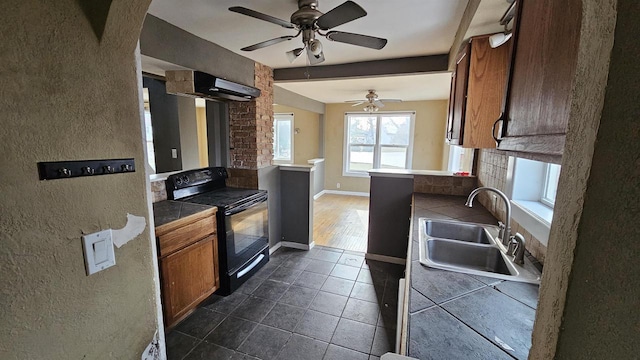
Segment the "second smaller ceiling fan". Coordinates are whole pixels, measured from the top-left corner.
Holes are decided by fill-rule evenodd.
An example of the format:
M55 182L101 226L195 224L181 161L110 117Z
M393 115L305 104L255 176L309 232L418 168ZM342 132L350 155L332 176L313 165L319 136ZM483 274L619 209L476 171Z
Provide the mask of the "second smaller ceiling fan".
M345 102L349 103L353 103L353 107L365 104L364 111L372 112L379 111L379 109L385 106L383 102L403 102L399 99L379 99L378 95L374 89L370 89L366 95L364 100L350 100Z

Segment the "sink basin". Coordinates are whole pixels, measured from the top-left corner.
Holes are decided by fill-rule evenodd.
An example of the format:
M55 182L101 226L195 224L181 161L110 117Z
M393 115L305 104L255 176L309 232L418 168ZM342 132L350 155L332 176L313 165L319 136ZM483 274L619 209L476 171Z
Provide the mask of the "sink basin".
M496 273L506 275L512 275L506 262L503 258L500 249L493 246L479 246L462 242L440 239L427 239L425 245L428 250L428 261L444 266L457 267L462 267L473 270Z
M540 275L535 268L518 265L513 262L512 256L506 256L506 250L497 237L498 230L495 226L455 221L420 218L419 247L419 261L424 265L433 268L506 280L536 284L540 284Z
M424 221L424 230L429 237L438 238L450 239L483 244L492 244L491 237L483 226L477 224L460 222L443 220L436 220L430 219Z

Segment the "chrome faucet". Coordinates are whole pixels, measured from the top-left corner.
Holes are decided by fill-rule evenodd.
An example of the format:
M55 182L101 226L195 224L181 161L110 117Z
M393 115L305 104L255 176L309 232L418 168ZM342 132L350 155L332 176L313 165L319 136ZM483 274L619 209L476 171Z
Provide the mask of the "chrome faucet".
M505 203L506 209L506 218L504 226L500 226L501 231L499 236L503 245L506 247L508 247L511 240L511 229L510 225L511 211L511 207L510 202L507 196L501 191L495 188L491 187L480 187L473 190L468 197L465 206L471 208L473 205L473 201L476 196L479 192L484 190L493 192L500 196Z
M517 232L510 241L509 246L509 250L506 255L514 255L514 263L520 265L524 265L525 244L525 240L524 236Z

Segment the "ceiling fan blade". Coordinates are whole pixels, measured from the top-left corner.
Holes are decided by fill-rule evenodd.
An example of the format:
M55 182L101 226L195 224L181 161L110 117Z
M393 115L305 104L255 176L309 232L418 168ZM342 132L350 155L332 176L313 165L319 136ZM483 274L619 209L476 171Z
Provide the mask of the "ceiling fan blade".
M279 43L285 41L293 39L296 36L283 36L281 37L268 40L249 46L245 47L240 50L244 51L251 51L259 49Z
M402 100L398 99L378 99L378 101L387 102L387 103L391 102L395 103L402 102Z
M366 102L367 101L347 101L347 103L353 103L351 102L355 103L351 106L358 106Z
M331 31L326 34L327 38L333 41L335 41L374 49L380 50L386 45L387 41L386 39L380 38L364 35L344 32L336 31Z
M318 18L316 23L319 28L323 30L327 30L362 17L367 15L365 10L353 1L346 1L346 2L336 7Z
M307 53L310 65L315 65L324 62L325 60L323 52L321 52L317 55L314 55L311 50L307 48Z
M381 108L385 106L384 105L380 100L375 100L374 99L373 104Z
M243 7L236 6L234 7L230 7L229 10L237 13L252 17L265 21L290 29L294 29L295 25L287 21L278 18Z
M302 53L304 49L305 48L296 48L296 49L286 52L286 55L290 63L293 63Z

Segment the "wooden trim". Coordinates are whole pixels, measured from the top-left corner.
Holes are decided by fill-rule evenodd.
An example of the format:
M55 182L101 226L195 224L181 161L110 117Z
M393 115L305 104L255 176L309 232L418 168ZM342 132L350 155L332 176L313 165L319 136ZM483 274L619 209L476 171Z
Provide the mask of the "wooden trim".
M166 224L155 227L155 232L157 237L180 228L190 223L209 217L214 216L217 212L216 206L211 208L186 217L184 217Z
M400 58L359 62L345 64L274 69L274 81L279 82L323 80L379 76L385 76L447 72L449 56L448 54Z

